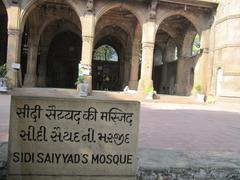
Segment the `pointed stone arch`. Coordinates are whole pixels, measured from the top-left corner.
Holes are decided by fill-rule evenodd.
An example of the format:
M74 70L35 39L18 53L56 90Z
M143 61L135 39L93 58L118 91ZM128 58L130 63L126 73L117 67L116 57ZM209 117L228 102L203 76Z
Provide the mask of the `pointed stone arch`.
M72 22L78 26L81 32L81 20L73 5L67 0L62 0L57 2L52 0L36 1L33 0L28 2L24 1L23 4L23 8L21 16L21 25L20 29L25 35L26 28L28 24L29 28L28 37L29 51L27 52L27 56L23 56L22 54L23 47L21 50L21 59L26 59L20 61L23 65L25 61L25 66L22 66L25 71L23 70L22 78L24 79L24 85L32 87L37 85L38 80L37 63L38 62L40 49L39 48L39 44L42 34L44 30L50 23L60 19L64 20L68 20ZM24 46L23 36L20 38L22 46ZM38 23L39 20L43 23Z
M46 85L47 87L68 88L75 88L75 83L78 76L78 69L79 59L81 59L81 51L78 50L81 49L82 44L81 39L81 35L79 34L70 29L68 31L67 29L62 31L57 32L53 38L52 38L47 55L46 68Z
M1 0L7 10L8 6L9 8L9 2L6 0Z
M22 2L22 7L20 17L21 26L20 29L22 32L24 28L24 26L28 17L35 8L47 2L51 2L51 0L50 1L48 0L26 0ZM62 0L60 1L70 6L74 11L78 16L78 10L74 3L69 2L71 1L64 0ZM80 18L79 17L79 21L82 27L82 23ZM54 1L53 2L54 4Z
M60 16L56 17L49 19L45 22L43 23L39 31L40 36L41 35L45 29L47 26L48 28L48 25L55 21L60 20L64 17L63 16ZM81 29L81 25L77 24L76 25L79 29L80 31ZM66 18L66 20L71 22L71 19Z
M160 81L160 87L155 87L159 89L160 93L174 94L181 95L190 95L193 86L189 79L191 70L191 68L195 66L199 56L193 57L191 56L192 48L192 44L195 34L199 33L206 27L206 23L204 18L200 15L198 17L189 11L179 10L175 11L169 10L167 11L159 12L156 24L156 32L157 30L156 42L161 44L165 47L164 52L165 56L164 57L163 64L159 68L161 69L157 72L161 76ZM170 43L170 41L175 42L175 46L173 44L169 50L169 47L164 45L165 41ZM178 58L173 58L174 52L174 46L178 48ZM171 29L171 32L169 32L165 26ZM172 79L168 77L173 77L174 81L171 82ZM158 85L157 81L153 83ZM159 37L160 38L159 43L158 41Z
M143 23L145 18L144 15L143 11L146 9L141 7L143 6L129 3L117 2L110 2L106 4L105 4L101 7L99 7L96 11L96 24L97 24L100 18L106 13L110 10L116 8L120 8L125 9L132 13L137 19L138 21L141 25L141 27ZM135 7L138 6L139 6L139 8Z
M37 59L38 63L37 64L37 75L38 73L37 86L40 87L46 87L47 85L47 65L49 58L48 56L50 49L51 44L55 37L59 34L66 32L71 32L79 36L79 42L82 43L81 36L81 32L78 26L69 20L64 20L64 25L56 29L52 30L51 29L54 24L58 24L59 20L60 22L62 20L58 18L53 21L50 21L46 27L41 34L41 37L39 45L39 50L41 53L41 54L40 58ZM80 47L78 51L81 52L81 48ZM80 56L79 55L78 62L80 58ZM61 25L63 23L62 21Z
M95 41L95 49L96 49L102 45L108 45L114 48L116 51L118 55L118 61L116 62L102 62L94 60L93 61L93 88L99 90L104 90L107 86L107 90L117 91L122 90L123 86L125 66L124 65L126 62L126 55L127 49L123 47L127 46L126 45L126 41L128 41L128 33L120 27L116 26L114 27L110 25L101 29L101 30L97 35ZM104 83L104 76L107 75L111 78L110 79L109 83ZM99 66L104 68L105 66L105 69L101 70L98 69ZM109 86L107 85L105 84L109 84Z
M183 10L179 10L177 11L171 11L160 13L158 14L156 20L157 18L156 25L156 29L157 31L159 27L163 21L170 17L175 16L182 16L191 22L198 32L198 33L202 31L205 27L205 25L203 24L205 24L203 19L202 19L190 12L187 12Z
M119 76L118 74L119 81L119 85L117 90L123 90L125 86L129 86L130 80L138 81L138 68L136 68L138 65L137 56L135 51L139 51L135 49L141 46L134 45L137 41L136 38L140 40L140 45L141 43L142 29L142 25L145 19L144 14L147 10L143 3L121 2L114 1L104 4L96 4L96 23L95 40L95 44L97 44L99 40L104 36L106 37L111 34L115 37L115 39L121 50L119 54ZM108 31L104 31L105 27L110 27ZM132 75L133 68L135 73L136 77ZM135 33L141 34L136 36ZM134 88L136 89L137 84ZM139 32L136 31L137 28ZM140 53L140 47L139 50Z

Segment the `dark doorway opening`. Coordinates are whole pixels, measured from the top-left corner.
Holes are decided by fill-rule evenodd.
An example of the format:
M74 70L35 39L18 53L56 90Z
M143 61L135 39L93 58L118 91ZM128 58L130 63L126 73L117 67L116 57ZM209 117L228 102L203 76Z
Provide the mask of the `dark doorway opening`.
M55 36L55 37L52 41L48 52L47 65L47 86L49 87L62 88L75 88L75 83L77 79L78 75L78 65L80 61L81 57L81 48L82 44L81 42L81 38L73 32L67 31L68 32L63 32Z
M27 66L28 52L28 38L29 30L28 26L29 28L28 24L26 25L25 25L23 34L22 35L22 39L21 43L22 41L21 48L21 62L20 60L21 66L22 84L24 83L25 75L27 70Z
M93 89L97 90L118 91L121 89L120 84L120 71L119 56L115 48L110 45L106 44L102 45L101 45L95 50L93 60L93 71L92 69L93 77Z

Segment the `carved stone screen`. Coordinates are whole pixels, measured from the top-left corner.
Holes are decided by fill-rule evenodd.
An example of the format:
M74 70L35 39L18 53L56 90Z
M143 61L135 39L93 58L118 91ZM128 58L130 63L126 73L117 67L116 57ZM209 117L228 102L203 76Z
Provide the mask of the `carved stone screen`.
M9 146L9 160L8 179L79 179L83 180L88 179L114 180L122 179L124 180L136 178L137 164L137 151L139 110L140 102L132 101L106 100L81 98L77 97L75 98L44 97L22 96L12 95Z

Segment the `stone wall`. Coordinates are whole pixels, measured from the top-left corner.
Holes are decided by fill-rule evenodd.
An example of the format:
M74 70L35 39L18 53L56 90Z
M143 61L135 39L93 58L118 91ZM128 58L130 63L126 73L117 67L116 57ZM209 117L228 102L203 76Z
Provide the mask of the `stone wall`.
M236 96L240 97L240 84L235 82L239 82L240 74L240 65L239 61L240 57L240 18L239 20L240 12L239 0L221 0L218 9L217 8L216 20L213 26L215 28L213 38L215 43L213 48L214 54L212 61L213 65L212 91L216 93L221 96ZM217 78L217 71L220 67L223 71L222 77ZM220 92L216 92L218 88Z

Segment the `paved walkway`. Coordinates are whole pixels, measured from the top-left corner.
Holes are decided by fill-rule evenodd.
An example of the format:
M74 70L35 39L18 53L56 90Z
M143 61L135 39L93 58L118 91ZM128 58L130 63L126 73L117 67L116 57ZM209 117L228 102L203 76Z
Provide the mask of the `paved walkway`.
M239 141L240 137L240 104L220 103L214 105L194 104L184 104L184 99L181 104L164 103L153 101L143 102L141 108L140 116L139 145L140 148L160 149L165 149L172 150L170 149L185 150L211 150L234 151L240 151L240 145ZM6 142L8 139L9 114L10 108L10 95L0 95L0 142Z
M8 139L9 123L10 107L10 96L8 95L1 95L0 93L0 142L6 142Z
M140 147L143 148L178 150L204 150L209 151L213 150L224 151L240 151L240 106L237 104L227 104L205 105L169 104L165 103L143 103L142 105L140 119Z
M236 168L240 166L240 103L231 103L231 101L218 102L213 105L197 104L188 98L184 98L176 97L178 103L174 103L174 97L171 97L171 103L167 103L168 96L166 96L161 99L156 101L146 101L142 103L140 115L139 144L139 150L140 158L139 163L141 167L195 167L201 167L218 166ZM10 110L10 95L0 95L0 142L7 142L8 138L9 112ZM0 161L6 161L6 151L7 143L2 144L0 143Z

